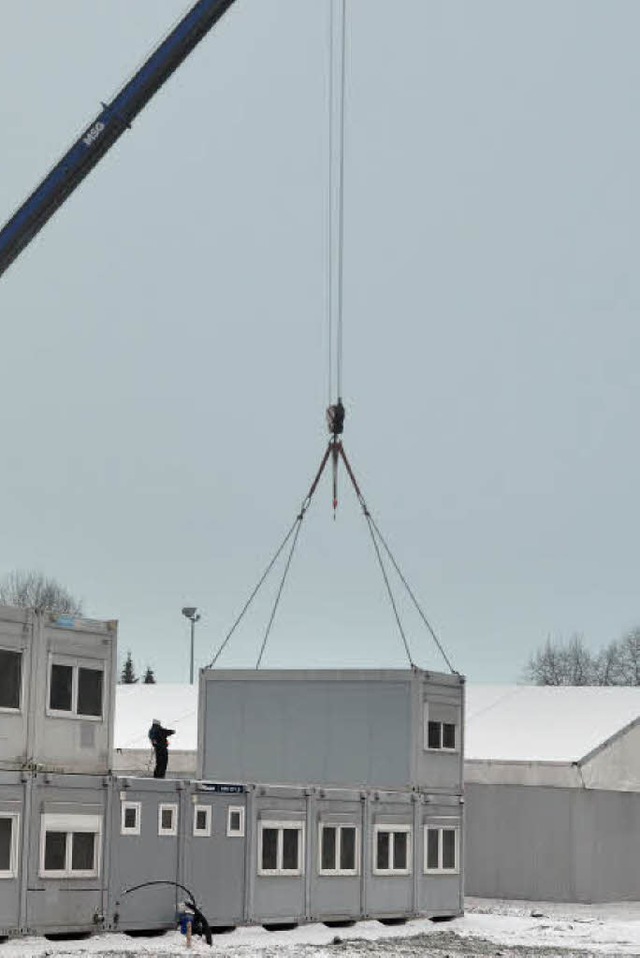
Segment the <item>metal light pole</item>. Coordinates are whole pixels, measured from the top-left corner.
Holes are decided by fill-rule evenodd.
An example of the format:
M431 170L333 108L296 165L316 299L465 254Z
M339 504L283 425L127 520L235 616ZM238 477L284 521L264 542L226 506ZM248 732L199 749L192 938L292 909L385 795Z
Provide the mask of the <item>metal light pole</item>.
M194 684L194 642L195 624L201 617L196 607L185 607L182 609L182 613L190 622L190 684Z

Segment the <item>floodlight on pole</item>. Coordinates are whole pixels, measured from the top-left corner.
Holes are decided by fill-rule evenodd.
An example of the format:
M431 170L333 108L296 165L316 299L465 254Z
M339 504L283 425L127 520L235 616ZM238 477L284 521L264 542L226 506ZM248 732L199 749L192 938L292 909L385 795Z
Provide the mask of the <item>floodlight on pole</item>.
M194 684L194 642L195 624L201 617L196 607L182 607L182 613L190 622L190 684Z

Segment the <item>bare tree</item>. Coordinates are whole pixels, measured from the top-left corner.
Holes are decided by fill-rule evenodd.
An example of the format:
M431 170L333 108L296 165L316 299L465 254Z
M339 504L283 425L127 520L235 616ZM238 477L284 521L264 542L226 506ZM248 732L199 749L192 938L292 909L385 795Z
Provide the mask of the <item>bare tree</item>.
M522 676L526 682L538 685L567 686L580 686L600 684L598 667L599 659L592 656L580 634L574 634L568 642L557 641L553 642L549 636L544 646L531 656Z
M632 630L618 640L614 640L598 652L592 653L586 647L582 636L576 634L566 643L548 638L545 644L531 656L523 672L523 681L539 685L561 685L578 686L589 685L612 686L640 686L640 627Z
M620 658L620 664L622 676L622 680L621 684L632 686L636 686L640 685L640 628L635 628L626 634L619 642Z
M555 643L548 637L544 646L532 654L524 670L523 677L526 682L537 685L548 685L557 686L569 684L566 680L566 657L564 648L561 644Z
M593 675L594 679L593 684L603 686L617 686L626 684L624 680L621 658L621 650L619 641L613 640L598 653L593 657Z
M595 673L593 657L586 647L582 635L574 634L564 650L566 680L563 684L574 686L594 685L594 677Z
M43 611L48 611L78 615L82 614L82 602L78 599L55 579L47 577L39 571L30 570L28 571L13 571L0 580L0 603Z

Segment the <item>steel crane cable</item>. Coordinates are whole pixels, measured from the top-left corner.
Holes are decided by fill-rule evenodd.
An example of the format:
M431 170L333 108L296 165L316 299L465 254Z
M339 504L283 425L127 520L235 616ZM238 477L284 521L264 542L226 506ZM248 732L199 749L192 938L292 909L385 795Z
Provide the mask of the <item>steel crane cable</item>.
M412 601L417 611L451 672L454 673L455 671L436 633L421 607L408 582L402 572L395 558L372 516L368 513L367 518L369 525L373 527L377 536L382 544L400 579Z
M384 581L397 626L401 636L410 666L414 668L414 664L406 636L398 610L393 592L372 525L372 519L365 503L361 502L376 555Z
M328 401L330 405L334 401L333 384L335 367L336 393L339 399L342 395L342 355L344 299L344 242L345 224L344 210L346 83L346 31L347 27L346 0L329 0L329 126L327 264L328 306Z
M418 612L451 672L457 675L434 630L418 602L389 547L381 533L371 514L358 483L352 468L341 443L339 443L339 451L368 525L387 589L410 662L413 665L404 632L400 620L388 577L382 559L378 545L377 539L379 540Z
M287 562L283 579L280 586L274 609L271 616L260 657L261 658L264 650L264 646L270 630L284 585L284 581L290 565L299 533L300 526L309 507L331 452L331 442L326 449L314 479L295 519L247 600L243 608L207 668L213 668L227 645L261 587L265 581L291 537L294 536L294 540ZM255 668L259 668L259 660Z
M297 517L279 546L250 595L245 604L207 668L213 668L226 647L250 606L253 600L275 564L295 530L300 520L300 516Z
M265 633L256 664L256 671L260 668L261 663L276 614L293 557L304 517L303 511L297 518L297 526L282 576L271 614Z

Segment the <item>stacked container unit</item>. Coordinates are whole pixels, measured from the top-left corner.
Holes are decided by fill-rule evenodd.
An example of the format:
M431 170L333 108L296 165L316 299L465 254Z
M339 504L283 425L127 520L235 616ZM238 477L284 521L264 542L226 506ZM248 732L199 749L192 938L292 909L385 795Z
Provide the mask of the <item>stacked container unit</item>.
M176 909L179 896L175 884L182 874L188 804L188 787L182 780L160 780L151 778L115 777L111 781L113 798L110 820L111 836L111 855L108 875L109 889L108 925L124 931L170 928L175 926Z
M25 819L29 808L30 776L17 771L0 771L0 939L23 930L26 924L25 905L23 892L25 888L22 878L24 871L24 849L26 845L22 840Z
M224 929L248 922L251 918L248 889L250 866L251 835L248 826L247 807L251 797L252 788L239 784L195 782L190 785L185 811L184 833L185 837L182 874L182 882L197 894L200 907L213 928Z
M389 920L420 915L449 917L462 913L463 740L463 679L458 676L411 670L266 671L204 671L200 677L198 775L204 781L273 782L249 789L247 804L247 835L245 920L273 924L315 919L333 921L374 917Z
M116 624L0 606L0 832L0 935L28 932L46 933L91 931L103 924L105 905L105 855L110 795L108 772L111 756L115 681Z
M0 769L33 769L94 774L106 774L111 762L115 677L116 623L100 622L0 606L0 710L2 714L2 731L0 735Z

